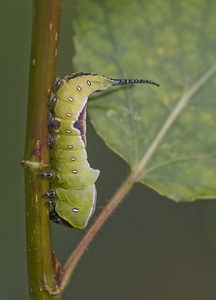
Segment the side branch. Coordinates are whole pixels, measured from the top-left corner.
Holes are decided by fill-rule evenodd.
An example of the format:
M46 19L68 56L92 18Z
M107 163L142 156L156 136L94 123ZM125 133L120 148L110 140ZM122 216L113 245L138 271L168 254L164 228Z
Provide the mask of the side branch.
M122 184L117 191L104 208L101 213L91 227L72 254L69 258L64 267L64 271L61 282L59 287L62 291L66 287L71 275L81 257L86 249L105 222L121 202L126 195L131 189L135 183L139 180L141 174L137 173L135 169L126 180Z

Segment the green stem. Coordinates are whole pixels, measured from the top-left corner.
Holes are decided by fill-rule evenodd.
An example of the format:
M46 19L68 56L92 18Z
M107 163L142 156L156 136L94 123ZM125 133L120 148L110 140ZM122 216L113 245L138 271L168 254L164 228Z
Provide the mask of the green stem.
M25 172L26 206L26 225L27 247L27 257L30 299L56 299L57 296L51 295L47 290L56 290L56 286L55 277L53 273L50 231L48 208L46 206L42 195L48 188L48 181L40 178L39 173L49 166L49 152L47 148L47 128L46 124L47 116L47 99L49 91L55 76L57 53L57 49L59 33L62 4L63 0L34 0L32 39L29 84L28 107L28 116L26 134L25 156L22 162Z

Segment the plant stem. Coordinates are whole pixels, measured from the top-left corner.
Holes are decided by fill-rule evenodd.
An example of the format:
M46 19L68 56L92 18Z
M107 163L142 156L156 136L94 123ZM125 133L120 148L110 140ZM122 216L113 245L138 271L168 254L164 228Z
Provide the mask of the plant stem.
M49 166L49 152L47 148L47 97L55 75L56 62L57 56L57 50L62 4L62 0L34 0L31 55L30 66L28 105L28 117L26 131L26 142L24 159L22 162L25 172L26 206L26 227L27 249L27 257L30 299L34 300L47 299L56 299L56 296L50 295L47 291L47 285L51 290L56 288L55 277L53 273L50 234L49 213L42 195L48 188L48 181L40 178L39 173Z
M101 213L78 245L69 258L64 267L64 273L61 281L60 288L62 290L65 288L76 265L83 254L85 250L91 242L97 233L111 214L121 202L125 196L131 189L133 187L134 183L138 181L141 175L135 169L122 184L104 208Z

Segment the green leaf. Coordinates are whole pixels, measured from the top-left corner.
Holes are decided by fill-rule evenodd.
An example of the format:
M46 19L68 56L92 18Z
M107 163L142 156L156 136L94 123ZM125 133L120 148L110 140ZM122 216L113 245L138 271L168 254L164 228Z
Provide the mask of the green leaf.
M106 93L90 102L88 112L97 131L106 143L112 149L128 162L132 170L139 170L143 173L139 181L175 201L189 201L200 198L214 198L216 194L216 100L215 92L216 86L216 37L215 33L216 23L215 13L216 9L216 4L215 0L163 1L128 1L79 1L75 23L76 37L75 44L77 56L74 61L77 70L97 73L112 77L142 78L156 81L160 84L159 88L149 85L141 85L133 87L113 87L112 92Z

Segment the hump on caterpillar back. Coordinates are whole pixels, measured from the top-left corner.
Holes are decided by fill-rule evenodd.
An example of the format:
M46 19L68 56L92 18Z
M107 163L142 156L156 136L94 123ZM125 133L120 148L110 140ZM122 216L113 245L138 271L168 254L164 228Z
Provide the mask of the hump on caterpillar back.
M91 73L86 73L80 72L82 73L72 73L64 77L64 78L68 83L70 85L76 86L78 90L78 91L87 90L92 93L93 92L107 89L108 88L115 84L115 82L113 80L106 77L105 76Z

